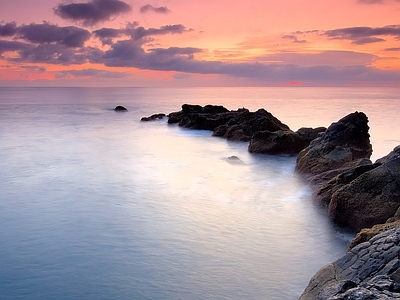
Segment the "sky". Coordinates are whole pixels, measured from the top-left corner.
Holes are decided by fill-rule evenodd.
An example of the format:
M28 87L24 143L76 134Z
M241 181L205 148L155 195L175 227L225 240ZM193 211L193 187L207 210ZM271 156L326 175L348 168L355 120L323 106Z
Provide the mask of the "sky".
M253 0L239 1L217 0L68 0L0 0L0 86L122 86L143 87L231 86L400 86L400 0L338 0L334 1L316 0Z

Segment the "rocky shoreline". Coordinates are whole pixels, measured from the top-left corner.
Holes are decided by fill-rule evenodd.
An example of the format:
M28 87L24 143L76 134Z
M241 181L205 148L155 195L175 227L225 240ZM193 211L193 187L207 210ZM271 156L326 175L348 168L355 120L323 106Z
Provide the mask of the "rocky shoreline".
M297 155L296 171L307 179L316 188L313 197L316 204L326 206L330 217L337 223L359 232L349 247L349 252L342 258L324 267L313 277L300 298L301 300L318 299L400 299L400 146L396 147L391 153L373 163L370 159L372 153L367 116L361 112L353 112L327 127L301 128L295 132L263 108L252 113L244 107L232 112L222 106L208 105L204 106L184 104L181 111L168 114L168 124L176 123L184 128L211 130L214 135L232 140L249 142L248 150L253 153ZM142 122L160 119L164 115L157 114L149 117L142 118Z

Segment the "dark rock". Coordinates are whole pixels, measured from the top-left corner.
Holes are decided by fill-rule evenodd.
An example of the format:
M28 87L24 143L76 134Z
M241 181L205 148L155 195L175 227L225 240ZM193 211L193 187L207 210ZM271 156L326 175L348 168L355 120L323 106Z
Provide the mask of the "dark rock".
M393 217L400 206L400 157L391 160L368 171L362 174L335 192L332 196L328 209L330 216L337 222L358 231L363 228L386 222L389 218Z
M162 113L158 113L160 114L153 114L153 115L149 117L145 117L141 118L141 121L152 121L161 119L165 117L166 115Z
M400 227L396 227L392 229L379 234L374 237L367 242L358 245L352 249L343 257L319 270L312 278L299 300L334 299L400 299L399 287L400 271L399 273L400 261Z
M296 164L296 170L310 177L325 172L345 166L349 166L360 158L370 158L372 151L372 147L370 143L369 135L368 118L363 112L356 112L346 116L335 123L331 124L325 132L311 142L310 145L299 153Z
M289 130L288 126L282 123L270 113L263 109L261 109L255 112L251 112L244 108L239 109L236 111L228 111L225 107L221 106L208 105L204 106L184 104L181 111L170 113L168 121L169 124L176 123L183 127L191 129L201 129L214 131L213 135L224 137L230 140L245 141L249 141L254 133L265 130L273 131L282 130Z
M239 157L235 156L229 156L231 157L227 157L226 160L228 163L238 165L243 165L244 163Z
M114 109L114 111L119 112L124 112L129 111L123 106L116 106Z
M275 132L265 131L256 132L252 137L248 148L249 152L253 153L276 154L287 154L291 155L296 154L306 147L307 143L296 133L288 130L284 131L280 130Z
M326 128L320 127L315 129L311 128L302 128L295 132L288 130L280 130L272 132L270 131L261 131L257 132L251 137L250 144L248 150L253 153L276 154L287 154L292 155L298 153L309 145L311 141L317 137L320 132L324 132Z

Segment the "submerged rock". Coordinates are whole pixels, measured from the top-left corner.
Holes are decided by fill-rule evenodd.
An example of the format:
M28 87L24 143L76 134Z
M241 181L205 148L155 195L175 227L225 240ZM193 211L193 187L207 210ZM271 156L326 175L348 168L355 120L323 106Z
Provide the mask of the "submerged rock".
M123 106L116 106L114 109L114 111L119 112L124 112L129 111Z
M365 299L400 299L400 227L395 227L372 238L367 242L358 245L352 249L343 257L319 270L312 278L299 300L314 300Z

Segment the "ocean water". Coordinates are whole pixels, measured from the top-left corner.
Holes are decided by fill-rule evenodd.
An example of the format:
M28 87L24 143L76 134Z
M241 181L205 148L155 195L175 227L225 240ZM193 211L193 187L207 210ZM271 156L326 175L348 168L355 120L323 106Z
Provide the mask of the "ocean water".
M193 88L183 89L117 88L0 88L0 299L297 299L314 273L324 265L342 256L354 234L329 222L324 209L314 206L311 199L312 190L294 171L296 157L248 154L247 143L229 141L211 136L210 131L194 131L167 124L166 119L153 122L140 122L140 118L156 113L178 111L183 103L202 104L221 104L230 109L244 107L254 110L263 107L292 128L328 126L350 112L363 111L369 118L374 160L387 154L400 143L400 89L378 88ZM112 110L117 105L124 105L130 111L118 114ZM234 155L240 158L241 163L233 163L226 159Z

